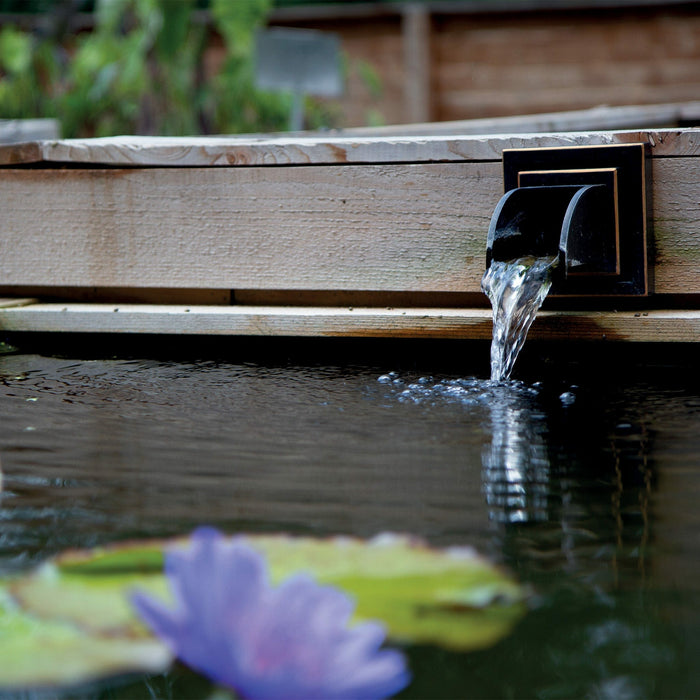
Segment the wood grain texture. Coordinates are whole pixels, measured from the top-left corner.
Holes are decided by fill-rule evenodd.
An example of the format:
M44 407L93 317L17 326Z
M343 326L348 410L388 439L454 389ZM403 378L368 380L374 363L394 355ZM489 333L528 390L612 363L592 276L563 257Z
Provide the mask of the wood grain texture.
M564 13L543 15L471 16L437 18L434 22L433 72L435 76L434 118L438 120L517 114L584 108L593 105L647 104L695 99L700 89L700 15L696 12L672 12L649 9L645 11L610 13Z
M0 328L7 332L75 332L228 335L255 336L345 336L423 338L491 339L491 310L416 308L397 309L316 307L195 306L75 304L38 304L22 307L0 308ZM700 311L640 311L636 312L541 312L530 331L530 339L646 342L700 342Z
M206 169L64 170L0 170L0 200L4 214L0 222L0 287L19 285L218 289L272 289L410 291L478 291L484 264L486 229L501 188L500 163L463 163L350 167Z
M486 234L492 212L502 192L501 163L467 163L251 168L68 169L64 170L0 169L0 288L63 287L283 290L382 292L479 293L484 265ZM700 159L696 158L653 158L653 225L656 277L654 291L659 294L700 294Z
M512 134L393 136L383 133L377 136L324 137L312 136L278 138L154 137L129 136L91 139L71 139L0 146L0 166L41 163L120 167L220 167L245 166L406 163L500 161L504 148L526 148L649 142L652 157L700 156L700 129L637 130L585 132L567 132L548 134Z
M653 286L656 292L673 294L700 293L700 158L679 158L675 159L655 159L652 163L652 207L654 250L652 255L654 274Z

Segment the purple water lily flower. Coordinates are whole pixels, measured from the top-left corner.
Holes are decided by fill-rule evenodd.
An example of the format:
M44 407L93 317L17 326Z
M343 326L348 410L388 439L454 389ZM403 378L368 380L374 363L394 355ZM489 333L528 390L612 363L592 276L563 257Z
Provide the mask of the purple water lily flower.
M347 627L355 605L348 596L333 587L319 585L305 575L293 575L276 588L270 585L265 558L240 537L228 539L212 528L200 528L193 533L188 548L176 547L166 553L165 570L176 605L171 608L143 593L134 593L131 599L141 618L183 662L220 684L228 686L248 700L284 699L355 700L386 698L405 687L411 679L403 656L398 651L380 648L385 638L384 627L372 621Z

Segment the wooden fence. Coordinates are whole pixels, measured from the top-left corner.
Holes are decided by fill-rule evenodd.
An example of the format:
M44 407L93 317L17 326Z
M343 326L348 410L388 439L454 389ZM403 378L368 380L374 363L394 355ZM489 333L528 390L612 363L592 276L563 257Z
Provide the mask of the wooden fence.
M318 5L277 10L270 19L273 25L315 28L338 33L348 57L349 72L346 98L342 102L345 126L365 125L370 114L381 114L386 124L456 120L586 109L602 105L627 105L693 101L700 97L700 10L697 3L553 0L489 2L377 3L347 3L329 6ZM362 78L362 65L372 66L381 80L381 95L373 94Z

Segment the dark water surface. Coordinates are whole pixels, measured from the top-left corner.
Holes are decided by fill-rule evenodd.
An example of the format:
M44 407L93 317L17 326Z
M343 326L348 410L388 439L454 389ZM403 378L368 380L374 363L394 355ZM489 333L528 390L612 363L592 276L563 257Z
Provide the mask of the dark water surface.
M281 339L264 345L219 344L100 347L27 348L0 356L0 458L4 483L0 501L0 575L24 569L67 547L86 547L113 540L182 534L205 522L230 531L373 535L386 530L418 534L437 545L468 544L506 566L535 590L532 609L510 637L487 651L461 655L429 649L408 650L415 679L405 696L435 698L700 698L700 378L691 348L592 349L529 345L514 374L522 380L499 384L487 382L488 345L461 344L292 343ZM171 680L130 686L133 697L179 695ZM115 697L122 691L101 687L92 696Z

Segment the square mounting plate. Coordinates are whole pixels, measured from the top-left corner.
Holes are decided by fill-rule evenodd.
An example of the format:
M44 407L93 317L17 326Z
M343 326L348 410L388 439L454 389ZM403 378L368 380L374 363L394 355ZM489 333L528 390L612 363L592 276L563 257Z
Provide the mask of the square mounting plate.
M557 295L598 296L645 295L650 292L648 268L648 238L647 228L646 143L612 145L521 149L507 149L503 151L504 187L505 192L521 186L579 184L603 184L613 187L616 237L612 244L615 248L615 268L570 275L552 291Z

